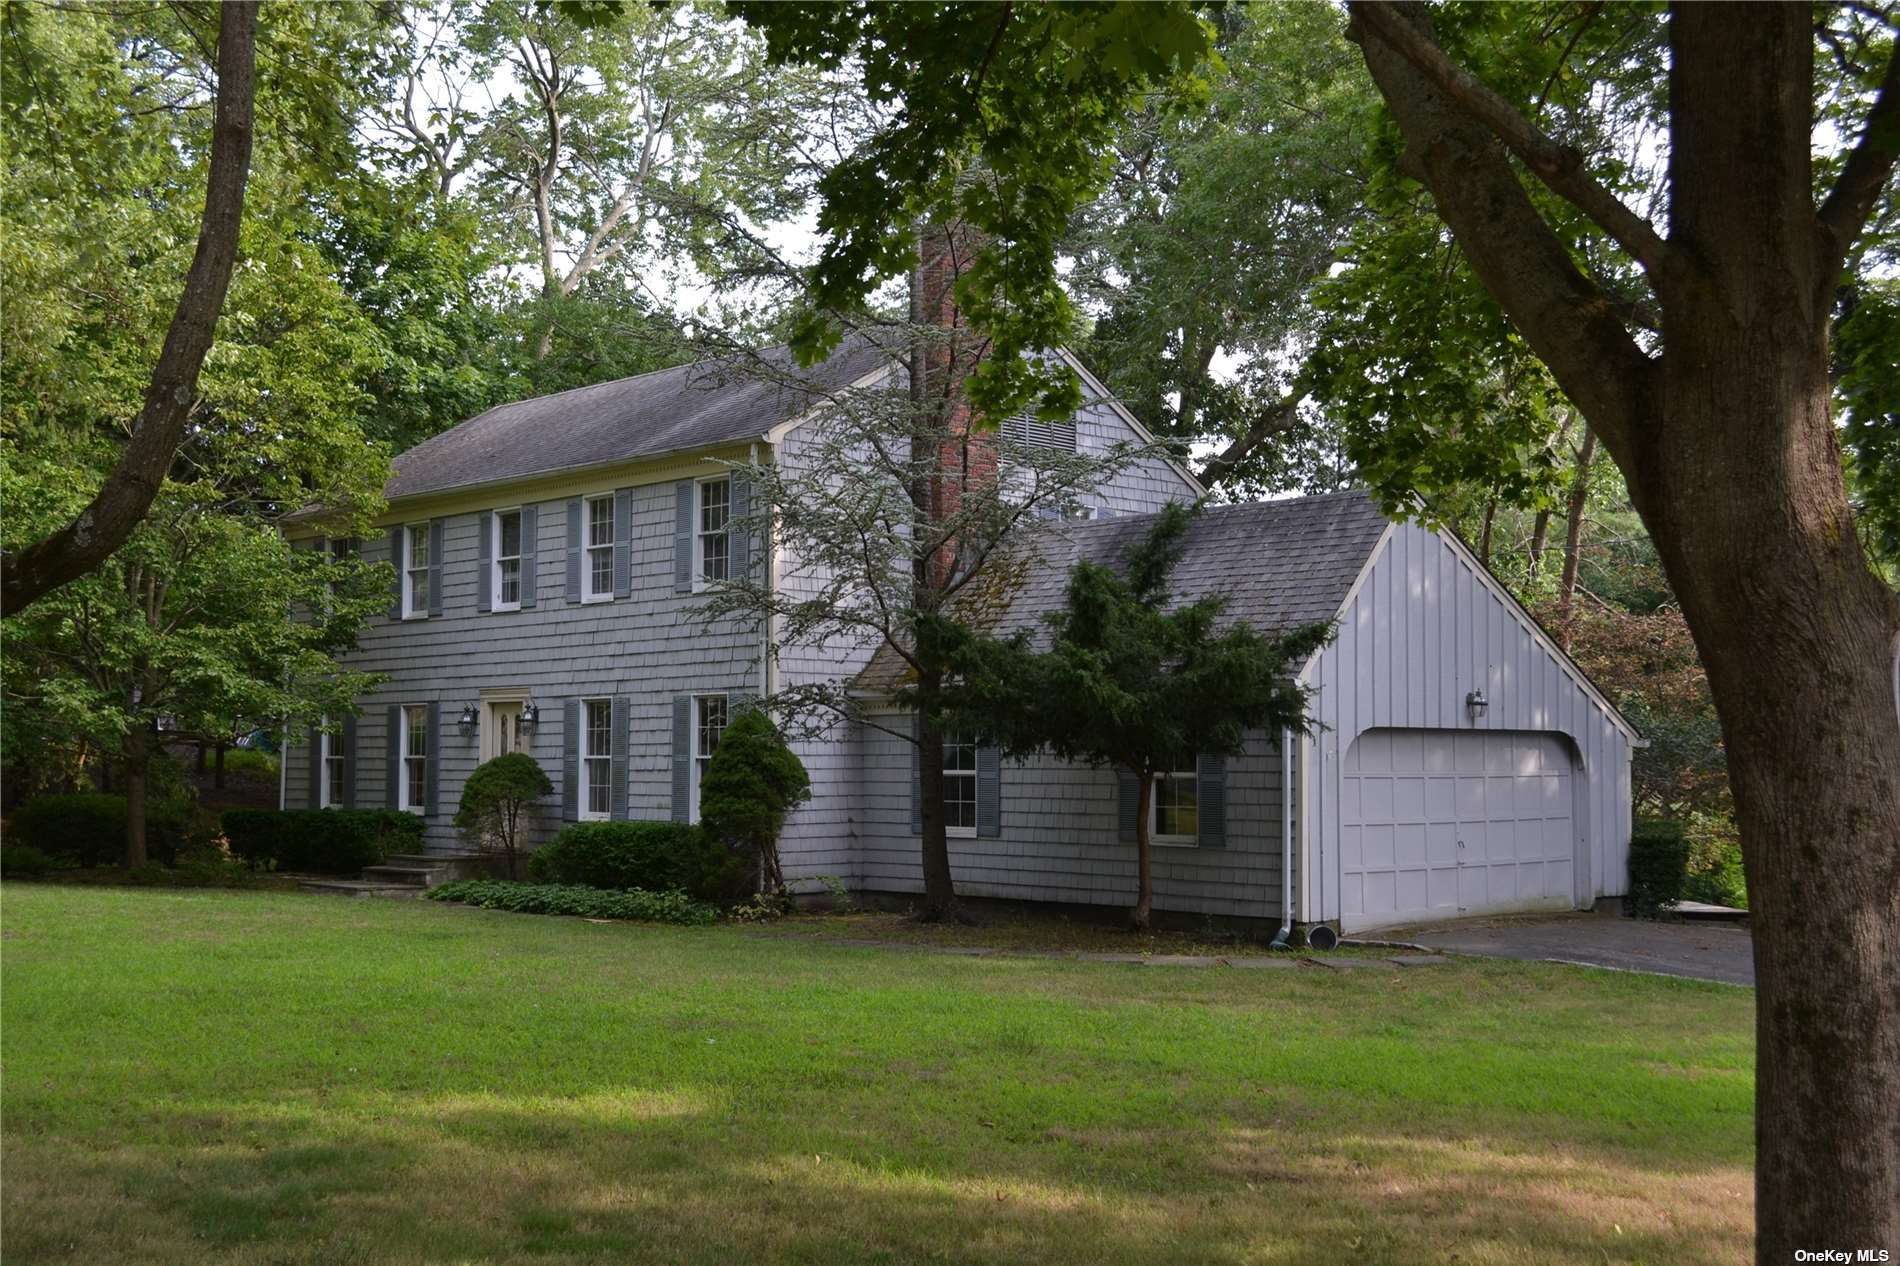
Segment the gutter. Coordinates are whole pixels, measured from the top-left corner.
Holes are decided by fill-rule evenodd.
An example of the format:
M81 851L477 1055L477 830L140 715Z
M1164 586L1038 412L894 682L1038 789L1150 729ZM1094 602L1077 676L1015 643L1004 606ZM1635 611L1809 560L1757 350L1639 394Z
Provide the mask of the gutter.
M1290 938L1294 917L1294 893L1292 879L1292 853L1293 766L1290 727L1283 727L1280 742L1282 753L1282 801L1281 805L1282 857L1280 876L1282 891L1282 923L1269 949L1290 949Z

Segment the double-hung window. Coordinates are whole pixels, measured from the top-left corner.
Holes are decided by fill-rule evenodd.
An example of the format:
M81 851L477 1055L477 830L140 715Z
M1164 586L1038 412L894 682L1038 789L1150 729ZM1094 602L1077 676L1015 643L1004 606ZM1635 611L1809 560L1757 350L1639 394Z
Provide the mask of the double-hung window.
M612 702L608 699L583 700L581 782L581 818L602 820L611 814Z
M698 519L697 528L698 560L698 581L702 584L727 580L730 568L730 542L728 533L731 514L731 481L729 477L701 481L698 485Z
M497 511L493 516L494 539L492 543L493 567L493 609L497 611L519 610L521 604L522 564L522 515L519 509Z
M427 523L407 525L403 531L404 550L403 567L403 618L426 618L430 605L430 529Z
M343 736L326 728L319 733L320 774L319 795L319 806L323 808L343 807L346 797L346 769ZM328 725L328 717L323 720Z
M614 499L612 495L588 498L584 504L584 555L582 561L583 601L602 601L612 599L614 591Z
M698 696L694 701L693 820L698 821L700 792L706 770L722 738L729 719L729 708L727 696L721 694Z
M1199 826L1199 793L1197 773L1193 759L1178 759L1173 762L1175 769L1155 775L1151 828L1152 838L1158 842L1177 844L1192 844L1198 842Z
M428 708L424 705L409 705L402 709L403 731L403 757L399 773L402 781L399 803L405 810L420 813L426 809L427 772L429 755Z
M976 745L957 735L946 734L943 744L943 800L947 835L961 837L975 837L977 823L977 796Z

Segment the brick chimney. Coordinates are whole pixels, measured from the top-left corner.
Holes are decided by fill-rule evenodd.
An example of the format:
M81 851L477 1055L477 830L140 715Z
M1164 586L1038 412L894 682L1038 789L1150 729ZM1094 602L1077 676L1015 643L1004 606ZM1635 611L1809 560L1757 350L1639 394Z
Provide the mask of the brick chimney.
M962 221L924 226L919 235L919 261L911 280L912 372L912 406L931 417L933 428L943 431L937 461L930 478L929 511L934 519L955 515L967 487L996 478L997 451L990 431L972 432L971 411L962 386L988 351L988 339L971 330L954 294L954 286L983 242L981 233ZM948 549L938 565L949 569L956 561Z

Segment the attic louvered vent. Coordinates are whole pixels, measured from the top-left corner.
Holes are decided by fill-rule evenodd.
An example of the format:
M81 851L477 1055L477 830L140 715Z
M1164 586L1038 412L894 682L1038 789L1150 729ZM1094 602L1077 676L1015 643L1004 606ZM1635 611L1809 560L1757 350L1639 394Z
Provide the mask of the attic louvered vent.
M1077 436L1075 423L1072 418L1053 422L1020 415L1005 419L1002 429L1005 440L1018 445L1039 447L1066 452L1076 452Z

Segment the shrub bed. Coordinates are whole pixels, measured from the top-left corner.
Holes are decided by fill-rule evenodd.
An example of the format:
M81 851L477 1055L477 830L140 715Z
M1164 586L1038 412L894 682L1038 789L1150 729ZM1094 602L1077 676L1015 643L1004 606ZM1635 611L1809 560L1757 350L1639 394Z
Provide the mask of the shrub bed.
M14 815L11 842L37 849L56 864L90 866L119 864L124 858L127 817L126 796L113 793L83 792L40 796L28 802ZM198 807L185 798L148 799L146 818L148 860L169 865L183 849L206 842L212 836Z
M29 845L8 844L0 845L0 876L33 878L43 875L54 868L53 859L40 849Z
M580 885L531 883L493 880L459 880L431 888L426 895L431 899L515 912L703 926L719 920L715 906L694 900L685 891L610 890Z
M682 891L703 901L731 900L744 895L752 888L753 867L746 857L694 825L648 821L607 821L572 823L529 858L529 877L542 884L579 885L600 889L635 889L650 892Z
M1664 906L1678 901L1683 896L1689 851L1685 828L1681 823L1668 820L1638 821L1632 832L1629 854L1629 912L1639 917L1655 917Z
M323 874L349 874L379 863L391 854L421 847L424 821L416 815L389 810L304 809L300 810L230 809L222 815L222 825L233 854L254 867L273 866L278 869Z

